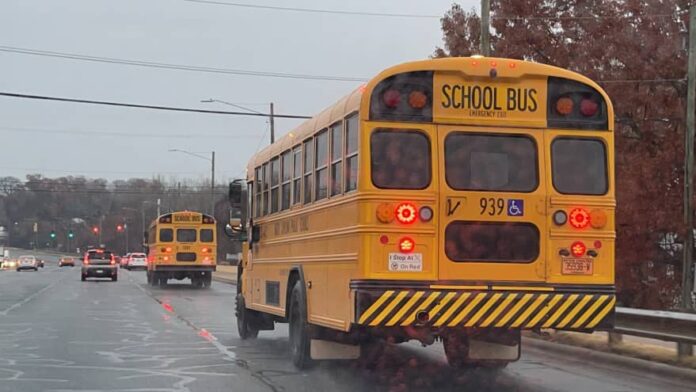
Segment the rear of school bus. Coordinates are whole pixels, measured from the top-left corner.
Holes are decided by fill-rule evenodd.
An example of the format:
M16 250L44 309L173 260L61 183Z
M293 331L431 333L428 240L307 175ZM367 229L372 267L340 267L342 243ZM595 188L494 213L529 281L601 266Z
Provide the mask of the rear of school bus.
M386 70L367 85L361 105L361 152L360 187L368 196L361 205L361 219L366 227L361 250L361 278L350 281L354 307L353 328L400 340L416 339L428 344L441 337L450 364L505 363L519 358L520 330L547 328L578 331L591 331L612 326L614 305L614 162L613 111L609 98L595 83L578 74L549 66L514 60L490 58L451 58L403 64Z
M154 286L158 285L165 286L169 280L183 280L189 278L193 287L211 287L212 273L216 270L217 240L215 219L211 216L196 212L188 211L182 211L160 215L152 224L149 231L147 278L149 283Z

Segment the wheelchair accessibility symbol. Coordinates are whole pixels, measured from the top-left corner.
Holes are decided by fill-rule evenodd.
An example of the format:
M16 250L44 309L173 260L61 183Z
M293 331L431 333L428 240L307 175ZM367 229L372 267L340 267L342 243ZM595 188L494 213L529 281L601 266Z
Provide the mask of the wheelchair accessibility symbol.
M524 214L524 200L520 199L508 199L507 208L507 215L510 216L523 216Z

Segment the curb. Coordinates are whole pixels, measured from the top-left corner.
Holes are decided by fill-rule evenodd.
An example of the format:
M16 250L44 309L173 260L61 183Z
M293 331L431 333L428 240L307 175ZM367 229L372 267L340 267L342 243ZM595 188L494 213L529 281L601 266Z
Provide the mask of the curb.
M567 357L577 357L582 356L582 360L588 360L597 365L609 365L620 366L627 369L631 369L638 373L653 373L682 382L696 383L696 370L693 370L661 363L599 351L587 348L554 342L550 342L534 337L525 337L522 349L529 348L535 350L552 352Z
M236 285L237 283L236 279L217 276L214 273L212 279L215 281L232 285Z

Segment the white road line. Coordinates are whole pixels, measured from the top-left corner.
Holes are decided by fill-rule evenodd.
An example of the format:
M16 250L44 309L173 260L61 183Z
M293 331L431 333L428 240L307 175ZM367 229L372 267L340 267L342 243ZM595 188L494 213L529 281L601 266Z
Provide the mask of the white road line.
M44 292L48 290L53 287L64 279L66 278L62 276L62 278L45 287L37 292L27 297L21 301L14 304L2 311L0 311L0 316L6 316L9 312L18 308L35 298Z

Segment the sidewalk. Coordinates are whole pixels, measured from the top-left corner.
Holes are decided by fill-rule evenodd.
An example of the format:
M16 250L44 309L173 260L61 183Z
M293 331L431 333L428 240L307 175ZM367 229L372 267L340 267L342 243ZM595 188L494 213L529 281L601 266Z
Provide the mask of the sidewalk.
M216 270L213 274L213 280L225 283L232 284L237 284L237 266L232 266L225 264L217 264Z

